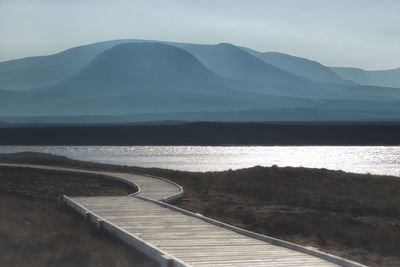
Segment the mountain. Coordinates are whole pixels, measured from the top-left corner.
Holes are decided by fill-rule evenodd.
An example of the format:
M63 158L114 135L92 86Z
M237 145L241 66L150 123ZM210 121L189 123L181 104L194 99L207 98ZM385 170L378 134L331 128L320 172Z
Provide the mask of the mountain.
M116 114L169 112L216 111L256 108L301 107L311 106L313 101L301 98L292 98L244 91L226 86L229 82L215 74L204 66L196 57L184 50L174 46L157 43L124 43L115 46L103 52L92 60L84 69L74 76L54 86L45 87L25 92L0 91L0 96L8 100L3 102L0 108L0 115L49 115Z
M50 55L30 57L0 62L0 88L4 88L8 90L19 91L29 90L35 88L55 85L73 76L78 73L93 59L98 55L108 49L119 44L129 42L158 42L157 41L134 39L123 39L119 40L112 40L74 47L58 53ZM175 44L169 42L159 42L160 43L166 43Z
M317 99L321 99L364 100L368 101L375 100L389 100L392 98L400 98L400 91L393 90L390 88L375 88L359 86L352 82L342 80L338 75L329 68L315 62L278 53L261 53L253 50L253 53L258 53L263 56L263 60L251 54L248 49L238 47L231 44L222 43L214 45L178 44L181 47L194 55L208 68L220 76L228 78L226 86L237 89L290 97ZM282 66L292 71L297 70L297 75L281 69ZM269 58L274 64L265 63L265 58ZM310 76L313 80L304 78L298 75ZM325 81L319 83L317 80Z
M307 79L298 76L280 69L253 56L241 48L228 43L221 43L217 45L201 45L191 44L181 45L181 47L196 56L204 65L217 74L223 77L238 80L262 82L269 84L298 85L308 84Z
M368 85L389 87L393 87L400 88L400 68L388 70L368 71L361 69L357 68L337 67L332 67L331 69L344 79L348 79L363 85Z
M289 55L283 53L273 52L261 52L246 48L245 49L246 51L267 63L275 66L281 69L305 78L319 82L327 83L344 84L352 84L352 82L345 80L341 78L332 70L328 67L321 64L320 63L303 58Z
M183 88L185 89L194 84L199 85L204 85L218 81L219 77L204 66L189 53L179 48L173 46L156 43L125 43L114 46L99 55L93 60L78 74L66 82L65 86L70 86L72 90L82 93L87 93L91 90L98 92L102 88L113 95L133 89L134 90L146 88L151 89L163 90ZM109 86L114 87L112 91L108 89ZM83 85L85 88L77 88Z
M98 118L120 117L130 113L137 122L144 118L182 120L193 118L215 119L244 120L275 120L336 118L385 118L389 119L398 118L400 113L400 89L349 84L319 82L296 75L266 62L251 54L247 50L230 44L204 45L133 40L115 40L78 47L53 55L0 63L3 67L20 74L29 67L33 79L30 88L28 78L19 83L18 79L13 82L11 88L3 86L0 90L0 116L9 118L21 116L67 117L94 116ZM60 75L50 75L43 66L50 66ZM0 75L0 85L10 81ZM14 90L19 86L24 85L26 90ZM42 74L38 77L34 76L35 71ZM253 110L263 110L263 112L253 112ZM180 114L166 116L162 114ZM280 111L286 116L279 116Z
M95 57L100 53L120 43L126 42L128 40L115 40L75 47L53 55L43 56L31 57L0 62L0 87L9 90L27 90L40 87L54 85L67 79L78 73L82 69Z
M301 79L283 71L252 56L238 47L229 44L211 45L199 45L146 40L125 39L127 40L115 40L96 43L72 48L53 55L32 57L0 62L0 88L5 88L8 90L29 90L34 88L43 87L54 85L68 79L81 71L91 60L104 51L118 44L129 42L135 43L142 42L154 42L172 45L183 48L196 55L205 65L218 74L230 78L267 82L277 84L297 84ZM216 56L214 60L212 56ZM215 60L219 58L218 62Z

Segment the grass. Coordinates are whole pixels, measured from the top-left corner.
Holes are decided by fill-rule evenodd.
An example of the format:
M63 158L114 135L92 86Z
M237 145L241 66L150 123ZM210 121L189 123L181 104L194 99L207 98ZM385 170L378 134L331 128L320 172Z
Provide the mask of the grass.
M255 167L235 171L200 173L192 173L155 171L182 185L185 191L185 196L177 205L183 208L253 231L308 246L312 246L336 255L374 266L400 266L400 178L356 174L320 169L264 167Z
M71 195L125 195L132 192L132 188L123 184L93 176L77 174L71 175L64 173L28 169L2 168L0 170L0 238L0 266L59 266L63 267L72 266L100 267L113 266L157 266L157 264L139 252L131 248L104 232L98 231L93 225L84 221L78 214L57 202L57 196L62 192Z
M25 168L23 169L19 168L17 173L14 168L6 168L2 167L2 176L0 180L0 190L4 192L17 193L26 196L30 196L54 200L60 195L77 196L94 196L98 195L102 196L113 195L127 195L135 192L135 189L123 183L102 178L100 175L76 174L71 175L71 173L65 172L46 170Z
M147 168L128 167L91 163L44 155L28 154L4 158L0 157L0 161L26 162L92 169L110 170L137 173L146 173L161 176L172 180L183 186L185 193L183 198L175 204L183 208L253 231L308 246L316 247L324 251L373 266L400 266L400 179L396 177L357 174L321 169L267 167L256 167L232 171L199 173Z

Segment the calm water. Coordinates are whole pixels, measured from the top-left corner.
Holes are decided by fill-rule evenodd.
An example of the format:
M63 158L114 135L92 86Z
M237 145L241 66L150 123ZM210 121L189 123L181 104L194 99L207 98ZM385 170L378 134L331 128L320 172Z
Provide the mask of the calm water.
M274 165L283 166L295 166L312 167L332 169L363 173L386 174L400 176L400 146L394 146L387 147L381 146L359 147L338 146L334 147L330 146L247 146L218 147L212 146L207 147L193 146L0 146L0 153L7 153L27 151L32 151L50 153L61 155L76 159L96 162L135 166L167 168L172 169L194 171L214 171L249 167L257 165L268 166Z

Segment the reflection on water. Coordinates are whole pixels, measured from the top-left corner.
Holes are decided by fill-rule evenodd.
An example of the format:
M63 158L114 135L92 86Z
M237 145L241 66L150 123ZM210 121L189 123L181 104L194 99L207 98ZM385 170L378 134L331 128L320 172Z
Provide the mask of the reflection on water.
M387 147L381 146L358 147L340 146L224 146L220 147L214 146L203 147L197 146L0 146L0 153L9 153L27 151L32 151L50 153L67 156L71 158L89 161L134 166L167 168L172 169L194 171L214 171L249 167L257 165L268 166L274 165L283 166L300 166L333 169L362 173L386 174L400 176L400 146Z

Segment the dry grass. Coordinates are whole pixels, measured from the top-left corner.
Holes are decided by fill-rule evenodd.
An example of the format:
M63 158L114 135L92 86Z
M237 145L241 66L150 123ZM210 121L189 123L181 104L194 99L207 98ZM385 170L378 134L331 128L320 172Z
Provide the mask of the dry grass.
M135 192L135 189L126 184L119 182L103 178L97 175L79 174L73 174L66 172L36 169L24 168L1 167L0 191L4 192L17 193L26 196L30 196L55 200L59 195L78 196L93 196L98 195L102 196L111 195L127 195Z
M181 207L253 231L309 246L313 246L325 251L373 266L400 266L400 178L394 177L363 175L320 169L265 167L257 167L233 171L200 173L118 166L83 162L59 157L39 156L34 153L16 156L8 161L29 162L39 164L50 164L91 169L113 170L126 172L147 173L168 178L184 186L185 194L182 200L175 204Z
M129 247L106 233L97 231L93 225L86 222L73 211L57 203L57 197L60 192L66 192L70 195L125 195L133 190L123 184L95 177L28 169L0 168L0 266L59 266L63 267L70 266L100 267L117 266L156 266L158 265L139 252Z
M234 171L201 173L170 173L170 179L184 186L186 196L177 205L183 208L253 231L309 246L317 247L322 250L373 266L400 266L400 178L352 174L339 171L331 171L319 169L264 167L255 167Z

